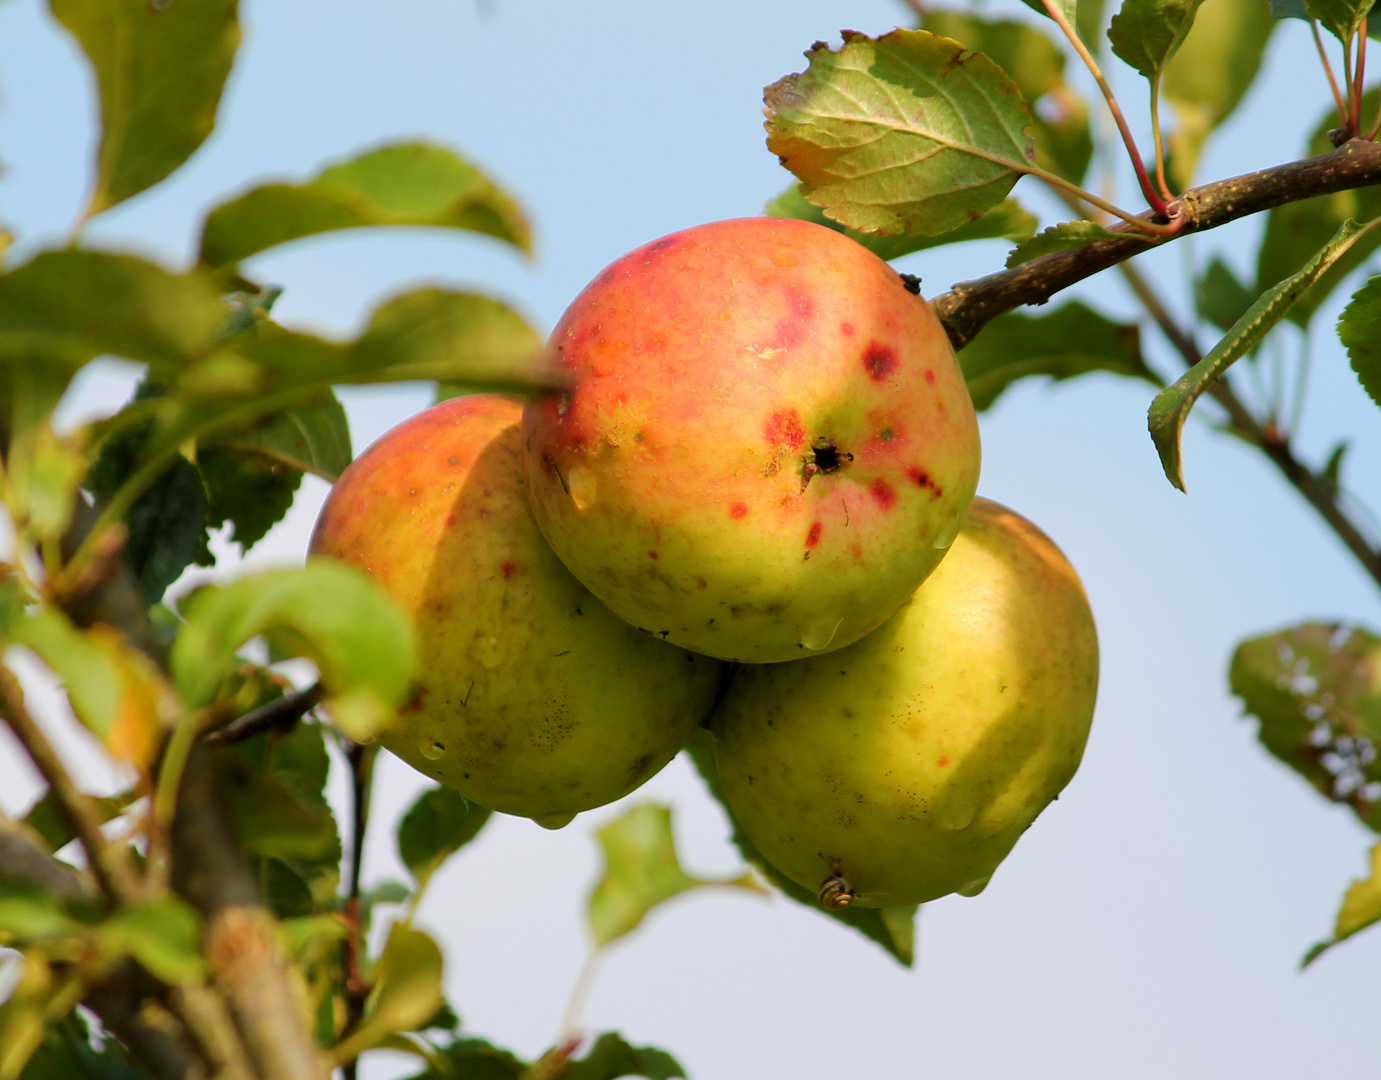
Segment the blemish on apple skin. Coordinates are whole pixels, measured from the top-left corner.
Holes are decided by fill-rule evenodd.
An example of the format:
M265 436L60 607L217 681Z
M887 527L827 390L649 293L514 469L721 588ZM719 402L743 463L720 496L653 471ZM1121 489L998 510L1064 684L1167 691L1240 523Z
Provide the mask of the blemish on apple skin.
M516 562L510 560L506 560L501 563L500 568L502 575L505 579L511 579L518 569Z
M916 466L910 466L907 471L908 476L918 487L931 490L932 500L942 497L943 491L924 470Z
M925 372L925 379L928 385L934 385L935 381L935 375L933 370L927 369Z
M736 520L744 518L748 512L748 505L742 502L736 502L730 505L729 512L730 517Z
M787 289L788 304L791 314L777 322L774 332L774 344L779 347L790 348L801 343L806 335L808 323L813 313L813 305L808 295L796 289Z
M840 330L843 335L847 337L853 336L854 330L853 323L845 322L840 324Z
M659 553L655 551L649 551L648 555L650 559L657 560L659 559Z
M774 446L785 446L793 449L801 445L805 438L805 431L798 413L795 409L786 409L773 412L764 425L763 433L768 443Z
M937 761L937 765L940 767L947 767L950 761L949 757L946 755L942 755Z
M823 527L821 522L815 521L811 526L807 534L805 542L807 548L813 548L818 545L822 532Z
M884 381L894 373L898 365L898 361L894 349L876 342L871 342L863 356L863 366L873 380L879 382Z
M870 486L870 494L877 505L884 511L890 511L896 501L896 493L886 481L879 477Z

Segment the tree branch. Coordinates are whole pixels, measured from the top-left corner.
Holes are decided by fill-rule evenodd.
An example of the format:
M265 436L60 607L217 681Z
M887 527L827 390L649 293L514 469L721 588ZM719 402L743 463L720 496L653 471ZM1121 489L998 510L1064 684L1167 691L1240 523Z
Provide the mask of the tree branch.
M291 693L243 715L207 735L204 740L211 745L231 744L242 741L262 732L281 726L287 727L294 724L321 701L324 694L322 684L316 683L310 687Z
M1289 441L1273 426L1262 426L1225 379L1217 379L1209 388L1209 392L1228 413L1231 431L1263 452L1276 466L1285 478L1308 501L1356 558L1377 585L1381 587L1381 556L1339 503L1336 486L1310 469L1297 458ZM1187 367L1193 367L1202 357L1192 338L1176 323L1150 285L1130 264L1123 264L1121 268L1131 287L1167 338L1180 354Z
M52 745L27 709L18 679L6 668L0 666L0 714L24 747L35 766L50 786L59 806L84 848L93 873L104 894L115 903L126 904L137 900L142 890L127 847L110 843L101 831L102 821L89 796L78 789Z
M1181 196L1187 221L1177 236L1204 231L1287 203L1330 193L1381 183L1381 144L1355 138L1329 153L1198 187ZM956 349L962 349L992 318L1020 306L1045 303L1057 292L1147 250L1145 239L1127 237L1098 242L1034 259L1014 268L956 284L951 291L936 297L931 303ZM1113 233L1133 233L1132 227L1122 224L1112 226ZM1146 220L1157 220L1154 215L1144 214Z

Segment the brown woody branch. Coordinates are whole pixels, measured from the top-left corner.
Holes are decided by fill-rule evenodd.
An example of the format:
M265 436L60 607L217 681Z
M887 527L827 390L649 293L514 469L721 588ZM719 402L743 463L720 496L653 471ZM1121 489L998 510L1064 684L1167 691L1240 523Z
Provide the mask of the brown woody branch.
M1290 202L1381 183L1381 144L1356 138L1329 153L1193 188L1181 197L1186 213L1186 224L1177 235L1201 232ZM951 291L936 297L931 303L956 349L962 349L992 318L1023 305L1044 304L1056 293L1148 249L1145 240L1129 237L1098 242L1034 259L1014 268L956 284ZM1111 228L1112 233L1131 233L1133 227L1124 223ZM1166 221L1148 212L1141 216L1150 221Z

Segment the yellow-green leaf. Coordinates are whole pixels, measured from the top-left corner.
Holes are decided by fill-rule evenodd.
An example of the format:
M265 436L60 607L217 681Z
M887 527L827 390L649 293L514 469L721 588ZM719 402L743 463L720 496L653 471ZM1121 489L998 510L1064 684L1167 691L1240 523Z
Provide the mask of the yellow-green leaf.
M337 1065L349 1062L365 1050L378 1045L393 1033L417 1030L436 1014L442 1003L441 985L443 973L443 957L435 942L425 933L394 923L375 971L375 986L367 1003L365 1016L359 1028L333 1049L330 1056Z
M1004 199L1022 171L1035 162L1030 113L1015 83L987 56L967 51L960 43L926 31L900 29L876 39L850 32L837 53L820 42L809 51L807 71L785 77L766 89L768 147L804 183L803 194L834 220L861 231L890 235L908 233L936 236L973 220Z
M300 184L278 183L257 187L212 211L205 222L201 242L200 263L214 267L229 266L257 252L297 239L341 229L368 226L431 226L473 231L498 238L530 253L530 228L518 205L475 167L450 150L424 143L404 143L382 147L328 168L311 180Z
M686 874L679 861L672 832L670 807L650 803L636 806L598 832L605 861L605 870L589 900L589 922L597 946L603 946L635 929L652 908L695 887L718 885L764 892L748 871L733 879L704 879Z
M96 187L91 200L91 213L99 212L136 194L163 179L183 163L213 130L219 100L240 39L235 0L179 0L155 3L150 0L49 0L52 13L78 41L94 68L99 96L102 127Z

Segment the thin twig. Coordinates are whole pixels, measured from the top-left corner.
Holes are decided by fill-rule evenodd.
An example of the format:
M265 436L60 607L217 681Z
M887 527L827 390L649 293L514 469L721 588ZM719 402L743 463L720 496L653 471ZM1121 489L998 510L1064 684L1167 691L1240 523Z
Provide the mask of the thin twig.
M226 745L239 742L276 727L287 727L294 724L315 707L322 699L325 690L319 682L308 688L290 693L259 708L246 713L220 728L206 735L204 741L213 745Z
M78 789L52 745L27 709L22 689L14 673L0 666L0 712L51 789L59 806L82 844L92 871L103 893L115 904L134 903L142 893L141 884L126 847L111 844L101 831L101 819L90 797Z
M1263 452L1276 466L1290 484L1309 502L1362 565L1377 585L1381 587L1381 556L1338 502L1336 487L1299 461L1287 437L1273 425L1269 427L1260 424L1238 397L1224 378L1211 383L1209 392L1227 412L1231 431ZM1151 287L1133 266L1124 264L1121 270L1148 312L1190 368L1203 356L1192 338L1180 328Z
M1360 26L1357 50L1356 71L1353 83L1352 107L1349 127L1351 134L1356 135L1361 132L1361 107L1364 90L1364 79L1367 42L1367 21L1364 16Z
M1334 74L1332 66L1326 54L1326 50L1319 29L1317 20L1311 18L1309 22L1320 59L1330 85L1339 117L1340 124L1346 125L1348 121L1348 110Z
M1042 0L1050 16L1059 26L1096 81L1113 116L1136 173L1139 184L1148 203L1157 214L1168 217L1167 205L1153 187L1143 161L1118 102L1100 67L1075 30L1067 21L1054 0Z
M1381 143L1354 139L1329 153L1193 188L1177 200L1186 207L1183 235L1215 228L1237 219L1309 197L1381 183ZM1119 235L1130 230L1115 224L1111 229L1118 237L1036 258L1011 269L956 284L952 290L931 301L956 349L964 347L990 319L1020 306L1043 303L1062 290L1146 250L1146 242L1139 237Z
M361 744L346 740L344 749L351 768L352 785L350 861L347 874L346 919L348 933L344 942L346 1020L341 1033L346 1037L357 1027L362 1018L366 1001L371 988L362 975L362 959L364 952L363 930L360 904L364 844L368 826L374 765L378 749L377 744ZM357 1060L351 1060L342 1066L344 1080L357 1080Z
M1153 138L1155 153L1155 170L1160 192L1168 204L1173 198L1167 183L1164 166L1165 160L1162 131L1159 114L1159 101L1160 81L1158 73L1151 81L1151 99L1150 103Z

